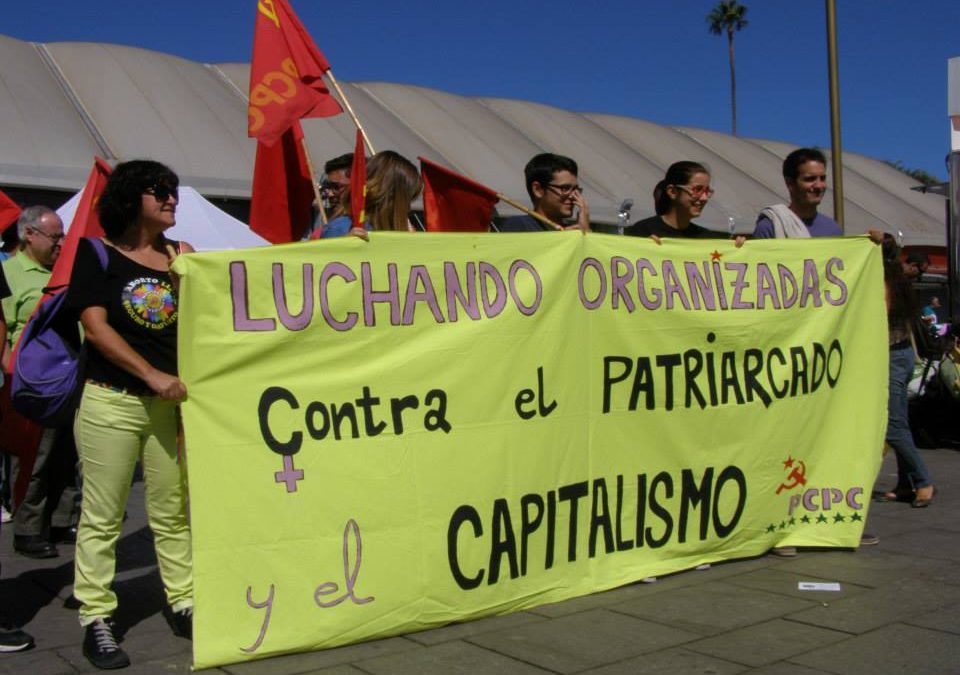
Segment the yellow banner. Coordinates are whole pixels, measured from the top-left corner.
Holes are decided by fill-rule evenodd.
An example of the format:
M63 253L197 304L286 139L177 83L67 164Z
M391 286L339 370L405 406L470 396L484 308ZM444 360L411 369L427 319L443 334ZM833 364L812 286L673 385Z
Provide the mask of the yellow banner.
M196 590L194 662L201 667L333 646L553 602L718 560L757 555L776 545L856 547L862 530L884 436L888 357L880 253L865 237L801 241L697 242L561 233L498 235L372 233L369 243L353 238L181 257L180 370L190 395L183 408L187 440Z

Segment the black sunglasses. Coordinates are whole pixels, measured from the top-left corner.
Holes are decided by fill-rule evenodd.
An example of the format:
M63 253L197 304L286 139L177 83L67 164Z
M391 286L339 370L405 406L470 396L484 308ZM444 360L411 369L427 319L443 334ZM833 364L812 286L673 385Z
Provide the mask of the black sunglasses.
M145 193L153 195L159 202L166 202L171 196L179 202L178 188L161 184L157 184L144 190Z

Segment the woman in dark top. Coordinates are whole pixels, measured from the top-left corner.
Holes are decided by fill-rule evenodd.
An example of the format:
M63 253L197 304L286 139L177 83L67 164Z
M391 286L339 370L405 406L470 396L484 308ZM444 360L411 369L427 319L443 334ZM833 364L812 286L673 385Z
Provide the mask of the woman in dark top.
M110 617L118 604L112 585L116 569L115 550L136 461L141 458L146 486L146 504L160 571L176 634L191 636L193 596L190 533L186 515L185 468L178 454L177 404L186 397L186 388L177 376L177 282L168 269L179 251L193 251L189 245L168 240L163 233L175 224L179 179L170 169L154 161L137 160L119 164L111 175L97 206L104 236L108 264L104 270L91 241L80 241L70 283L68 302L79 312L87 346L86 381L74 428L83 475L82 513L77 538L74 594L80 603L80 623L86 628L83 653L98 668L119 668L130 664L127 655L117 646Z
M884 276L888 323L889 362L889 390L886 441L895 451L898 479L895 488L882 496L884 501L906 501L916 508L928 507L937 493L927 468L915 445L908 419L908 407L907 386L914 370L915 355L910 336L912 318L916 315L914 310L910 282L905 276L900 258L900 250L892 236L888 234L883 237L882 248L884 259Z
M691 161L679 161L669 167L663 180L658 183L653 192L656 216L639 221L623 231L627 235L644 237L653 236L658 238L669 237L696 238L728 238L726 234L710 230L691 221L700 214L715 191L710 187L710 173L704 165Z

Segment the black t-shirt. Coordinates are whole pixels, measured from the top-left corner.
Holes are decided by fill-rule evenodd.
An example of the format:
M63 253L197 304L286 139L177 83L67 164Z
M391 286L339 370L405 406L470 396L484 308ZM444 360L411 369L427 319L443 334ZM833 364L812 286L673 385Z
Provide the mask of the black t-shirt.
M0 299L2 299L10 296L11 292L1 265L0 266Z
M705 228L692 222L683 230L672 227L659 216L654 216L635 223L631 226L624 229L624 235L643 237L654 235L663 238L691 238L724 239L729 238L727 234Z
M552 230L531 216L527 215L519 215L517 216L510 216L502 219L498 226L499 232L538 232Z
M108 263L104 271L92 243L81 239L74 265L68 292L67 305L79 311L91 306L106 307L108 324L141 356L155 368L172 375L177 375L176 345L177 341L178 299L169 272L152 269L134 261L110 246L106 246ZM146 389L143 381L111 362L92 345L88 345L85 376L121 388Z

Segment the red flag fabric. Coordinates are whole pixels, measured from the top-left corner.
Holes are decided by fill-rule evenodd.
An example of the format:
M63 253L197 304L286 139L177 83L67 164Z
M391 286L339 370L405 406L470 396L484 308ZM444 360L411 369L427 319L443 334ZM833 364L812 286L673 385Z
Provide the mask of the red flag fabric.
M258 141L253 180L253 185L250 209L250 226L252 230L272 243L286 243L299 240L310 226L314 196L311 176L302 145L303 134L299 121L294 120L292 127L282 134L280 141L271 146Z
M276 143L293 122L305 117L325 117L339 114L343 110L323 83L322 76L331 67L314 43L286 0L258 0L249 86L248 135L270 145Z
M2 191L0 191L0 233L4 232L8 227L16 222L21 212L20 207Z
M62 242L60 255L54 265L48 285L53 293L44 296L45 298L55 293L57 289L65 287L69 282L78 245L82 237L99 237L104 235L97 213L96 205L105 187L112 168L107 161L96 156L94 163L82 192L80 201L71 224L64 224L68 227L66 236Z
M421 157L419 157L424 185L423 201L426 224L426 230L432 232L487 232L493 215L494 206L499 200L496 192L484 186Z
M352 161L350 181L351 207L351 214L353 227L362 229L366 220L365 208L366 190L366 163L365 148L362 134L358 128L356 135L355 148Z

